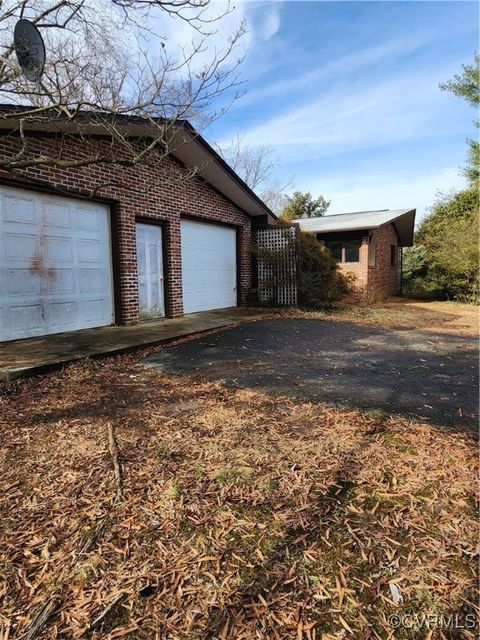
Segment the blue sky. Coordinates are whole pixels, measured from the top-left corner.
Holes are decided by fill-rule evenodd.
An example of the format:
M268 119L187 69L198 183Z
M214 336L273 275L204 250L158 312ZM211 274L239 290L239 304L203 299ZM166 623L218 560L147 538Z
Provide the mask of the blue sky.
M345 2L300 2L294 1L260 2L240 1L224 32L239 18L247 18L249 34L243 47L246 57L242 72L248 94L235 103L225 116L204 132L210 141L225 144L239 132L253 145L270 145L279 163L275 176L280 180L291 180L294 188L333 199L329 213L380 208L418 207L418 218L432 202L437 191L463 187L464 182L458 171L466 157L466 138L476 134L473 122L476 114L462 100L439 90L438 83L461 71L461 63L469 63L478 47L478 7L476 2Z

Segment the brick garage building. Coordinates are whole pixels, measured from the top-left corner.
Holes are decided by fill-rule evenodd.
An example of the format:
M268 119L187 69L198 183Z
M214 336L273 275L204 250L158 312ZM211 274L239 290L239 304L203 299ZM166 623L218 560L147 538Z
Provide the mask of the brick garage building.
M40 155L59 158L60 162L27 167L14 172L0 171L0 341L111 324L134 324L143 319L165 316L176 317L185 313L245 304L251 284L251 238L253 229L276 221L275 216L204 140L185 122L179 123L174 134L178 139L171 145L172 151L157 163L129 165L102 162L81 166L82 159L94 152L109 154L111 141L101 127L83 128L81 137L70 123L40 123L30 123L21 160ZM16 116L0 119L0 153L3 158L13 157L22 149ZM140 120L123 123L123 135L130 136L132 149L144 147L148 133ZM62 166L62 159L67 165L78 159L78 166Z
M401 248L412 245L416 209L401 209L347 213L307 219L296 220L302 230L315 233L319 241L323 242L337 260L342 271L352 276L353 297L359 301L372 302L382 300L399 292L401 281Z

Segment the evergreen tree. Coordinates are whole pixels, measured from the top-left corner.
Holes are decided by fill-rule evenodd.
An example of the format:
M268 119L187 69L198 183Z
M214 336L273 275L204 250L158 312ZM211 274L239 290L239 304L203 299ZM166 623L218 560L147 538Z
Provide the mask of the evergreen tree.
M303 193L298 191L295 191L292 196L288 196L288 200L280 217L283 222L290 222L295 219L302 218L307 218L323 216L330 205L331 201L325 199L322 195L315 199L310 192Z
M478 111L480 104L480 55L475 54L473 65L463 65L463 72L454 76L450 81L440 84L441 89L454 93L455 95L463 98ZM468 140L469 149L467 165L463 171L470 184L477 184L480 178L480 143L478 139L472 139ZM480 126L479 120L474 121L477 128Z

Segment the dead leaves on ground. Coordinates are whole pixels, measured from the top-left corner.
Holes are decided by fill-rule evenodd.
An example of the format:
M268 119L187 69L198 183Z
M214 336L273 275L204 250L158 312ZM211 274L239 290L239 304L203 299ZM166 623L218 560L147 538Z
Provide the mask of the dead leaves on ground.
M425 637L428 630L392 629L387 618L393 612L458 613L460 618L476 608L476 524L473 500L476 462L474 442L467 434L443 432L427 425L265 396L258 393L228 390L216 385L171 378L136 367L134 355L99 363L75 365L60 373L21 383L1 400L2 460L1 628L2 638L21 638L53 594L60 599L39 637L46 638L284 639ZM118 468L114 476L105 424L114 425L121 465L123 500L112 505L119 490ZM473 638L472 632L435 629L432 638ZM100 521L103 534L94 535Z

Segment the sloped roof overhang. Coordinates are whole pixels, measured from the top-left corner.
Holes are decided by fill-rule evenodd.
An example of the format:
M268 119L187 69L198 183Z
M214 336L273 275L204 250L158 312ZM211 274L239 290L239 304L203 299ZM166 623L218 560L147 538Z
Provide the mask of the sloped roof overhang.
M187 120L179 120L172 123L165 121L165 142L169 153L211 185L251 217L264 216L269 225L278 222L277 217L267 206L193 127ZM64 117L43 118L40 113L38 119L27 118L23 127L25 132L38 133L62 133L81 136L104 137L118 134L130 138L151 138L158 135L162 120L150 121L144 118L132 116L81 113L71 120ZM0 105L0 132L11 133L19 130L19 124L23 114L28 108L9 105Z

